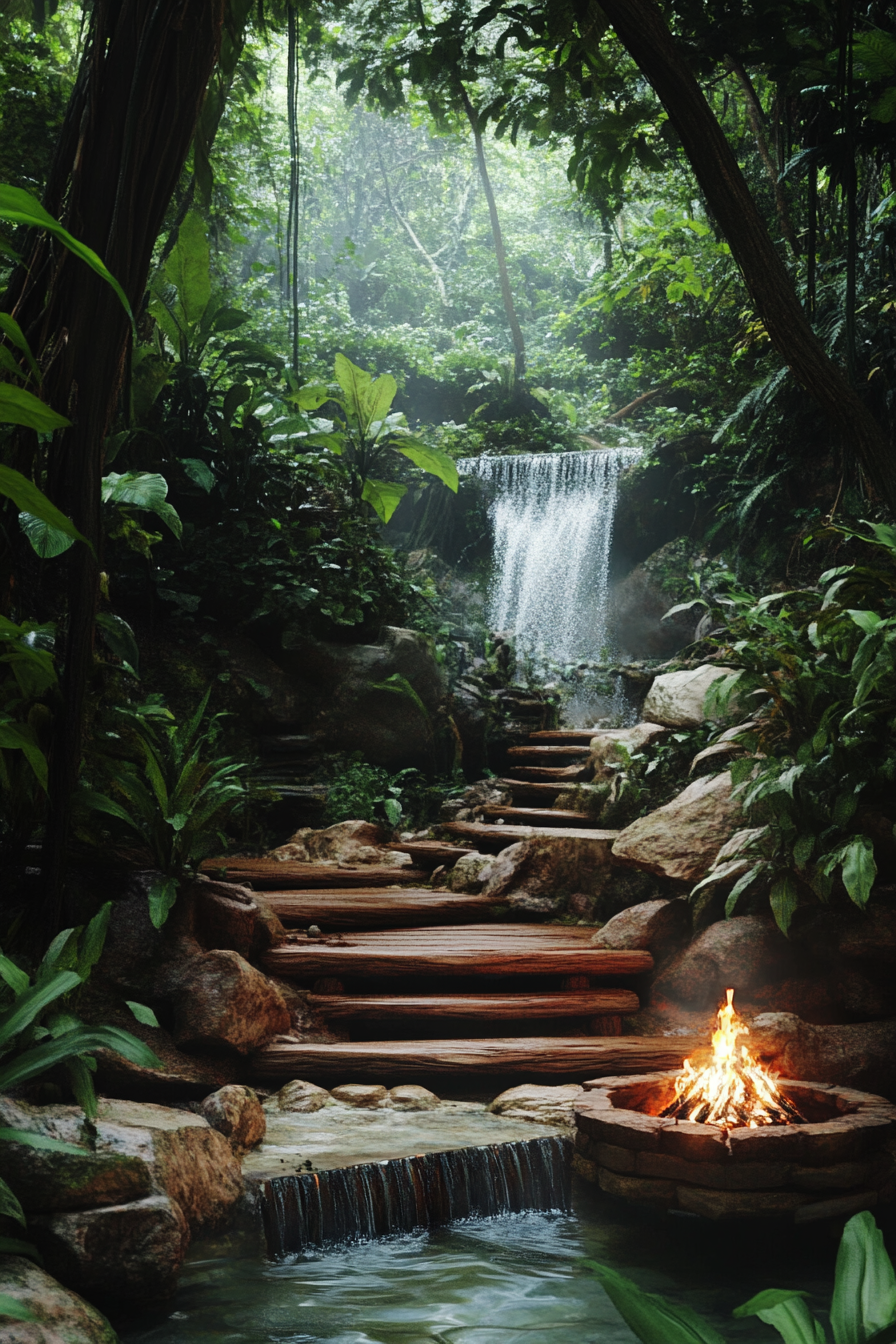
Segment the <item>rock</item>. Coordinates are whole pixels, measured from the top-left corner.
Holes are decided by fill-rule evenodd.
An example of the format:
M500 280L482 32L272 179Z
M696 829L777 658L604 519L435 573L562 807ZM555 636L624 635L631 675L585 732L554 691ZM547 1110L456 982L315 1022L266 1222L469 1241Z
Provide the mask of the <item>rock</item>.
M103 1315L78 1295L63 1287L45 1271L24 1257L4 1255L0 1261L0 1294L10 1297L31 1311L35 1319L31 1322L16 1322L4 1316L2 1324L2 1344L117 1344L117 1335Z
M388 838L386 831L374 823L357 820L339 822L322 830L303 828L290 837L287 843L271 851L270 857L282 860L323 863L401 867L411 864L410 857L406 854L383 847Z
M705 703L707 692L716 681L735 670L725 666L705 664L697 668L667 673L656 677L647 695L643 708L644 719L673 728L697 727L706 721ZM712 717L720 717L717 712Z
M695 630L703 609L691 609L664 620L665 613L674 605L694 595L690 575L691 566L700 562L691 539L684 537L671 540L637 564L614 588L611 595L611 617L619 646L625 648L631 656L641 658L668 657L695 639ZM662 501L663 520L649 532L652 540L663 533L668 525L669 497L675 498L678 492L674 484L670 490L660 490L659 497ZM623 513L617 516L613 534L621 536L624 527L628 538L635 532L623 502ZM655 488L650 492L651 498L658 493Z
M664 960L688 937L690 930L690 911L686 900L673 899L669 900L655 900L632 906L611 918L592 938L592 943L599 947L620 950L649 950L657 962Z
M591 821L585 824L598 825L602 811L610 796L611 786L610 781L602 779L597 783L572 782L562 788L554 799L553 808L585 813Z
M445 715L445 682L431 639L417 631L385 626L377 644L325 643L310 637L302 626L288 630L282 635L283 651L279 656L297 688L304 693L303 729L317 736L330 751L359 752L369 763L393 769L412 766L430 769L434 763L436 739Z
M281 1111L300 1113L308 1113L315 1112L324 1107L330 1099L330 1093L325 1089L306 1081L294 1080L284 1085L277 1094L276 1100L277 1108Z
M386 1104L388 1097L388 1090L382 1085L356 1083L339 1085L331 1090L331 1096L342 1103L358 1108L371 1109L380 1108Z
M816 1025L807 1023L793 1013L763 1013L752 1020L749 1048L766 1065L785 1077L815 1082L827 1082L880 1094L892 1100L896 1097L896 1019L843 1025Z
M743 816L740 802L731 796L731 774L727 771L719 775L697 779L672 801L633 822L619 833L612 847L613 861L674 880L694 884L706 875L720 848L736 829Z
M229 1085L211 1094L202 1102L202 1113L212 1128L226 1137L235 1153L240 1154L250 1151L264 1140L266 1129L265 1115L256 1093L250 1088L237 1085Z
M553 1124L573 1127L575 1123L573 1105L585 1090L580 1084L570 1084L555 1086L546 1086L534 1084L523 1084L511 1088L502 1093L489 1104L488 1111L506 1118L528 1120L549 1125Z
M484 855L477 853L469 853L461 856L447 875L446 884L449 890L458 893L478 893L482 888L493 862L493 856Z
M577 919L587 923L594 922L597 897L585 893L577 892L570 897L567 906L567 913Z
M130 1304L167 1298L173 1294L190 1239L189 1225L179 1205L165 1195L154 1195L137 1202L35 1216L29 1222L29 1228L49 1270L66 1285L74 1285L98 1299Z
M872 903L862 913L857 912L839 940L839 952L843 957L864 959L869 961L890 964L896 962L896 909L890 905Z
M726 988L735 988L735 1001L749 999L760 986L785 978L793 960L793 948L770 917L748 915L721 921L710 926L667 966L654 981L653 992L693 1008L712 1008L722 1002Z
M424 1087L413 1084L407 1084L394 1087L389 1090L388 1097L392 1109L403 1111L423 1111L435 1109L439 1104L439 1098L433 1093Z
M610 879L610 836L606 838L575 838L535 836L505 848L493 861L481 892L484 897L497 901L506 901L511 907L535 913L559 913L572 893L599 896Z
M255 937L257 909L249 889L238 885L199 877L181 899L193 902L194 908L194 934L205 948L234 950L247 958L251 953Z
M661 740L668 735L669 729L657 723L643 722L628 728L603 730L595 735L591 742L590 751L590 759L596 778L607 777L615 773L608 768L613 764L625 764L626 760L653 743Z
M252 896L256 909L255 931L251 951L253 957L259 956L268 950L279 946L286 941L287 931L265 895L253 891Z
M275 1035L286 1032L290 1026L290 1016L282 996L265 976L233 950L211 951L191 959L179 969L171 998L174 1018L173 1040L181 1047L233 1051L245 1056L262 1047Z

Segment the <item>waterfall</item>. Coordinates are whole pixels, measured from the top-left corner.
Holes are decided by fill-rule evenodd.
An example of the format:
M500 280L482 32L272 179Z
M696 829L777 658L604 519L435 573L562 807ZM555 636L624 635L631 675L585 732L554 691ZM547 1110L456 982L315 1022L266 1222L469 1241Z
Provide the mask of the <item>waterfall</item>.
M638 448L622 447L602 450L463 459L457 463L460 473L485 480L493 493L489 511L494 537L494 572L490 592L488 618L492 630L512 630L519 655L545 656L554 662L605 661L614 654L608 620L609 563L619 475L640 456Z
M570 1207L572 1140L565 1137L547 1137L360 1164L349 1167L266 1180L261 1187L261 1207L269 1255L275 1259L307 1247L372 1238L444 1224L458 1219L494 1216L525 1211L566 1212Z

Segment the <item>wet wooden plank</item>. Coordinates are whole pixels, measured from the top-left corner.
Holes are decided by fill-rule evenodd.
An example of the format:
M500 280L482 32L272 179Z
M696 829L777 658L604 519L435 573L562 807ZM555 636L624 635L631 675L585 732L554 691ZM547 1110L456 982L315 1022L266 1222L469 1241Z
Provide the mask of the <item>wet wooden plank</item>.
M480 916L485 918L506 907L473 894L457 894L442 890L411 888L392 889L378 888L355 888L343 890L332 889L265 892L265 898L284 924L318 925L323 931L362 928L386 924L405 926L426 922L469 920Z
M384 847L389 850L407 854L419 868L433 869L441 865L453 866L463 854L474 852L470 846L452 845L433 840L402 843L398 842L388 844Z
M560 763L565 760L587 757L589 753L588 745L536 745L512 747L507 749L507 756L515 761L531 760L536 763L541 762L546 765L552 762Z
M549 808L488 805L482 809L483 816L490 819L502 818L514 824L544 825L550 827L574 827L578 825L586 827L591 819L588 814L570 810Z
M496 787L512 790L514 797L521 795L538 799L551 799L565 788L570 786L574 781L565 780L547 781L506 778L495 781Z
M347 867L259 858L223 857L207 859L201 864L201 871L208 875L239 883L248 883L257 888L301 889L308 888L386 887L396 885L420 886L429 880L429 871L409 867L377 867L372 865Z
M298 933L263 957L264 966L274 975L303 978L332 975L388 975L541 974L545 975L578 973L593 976L622 976L640 974L652 968L654 959L645 951L617 951L593 947L591 928L536 925L493 925L476 924L447 927L376 930L310 938Z
M582 763L564 767L530 766L517 766L508 769L508 774L513 777L506 782L511 783L522 780L533 781L556 781L561 785L585 779L590 772L590 763L584 759Z
M388 1085L417 1077L476 1075L573 1076L581 1080L680 1069L683 1059L697 1047L696 1037L602 1037L537 1037L342 1043L322 1045L276 1042L251 1057L250 1074L259 1081L296 1079L346 1081L369 1079Z
M564 729L542 730L536 731L529 734L529 741L534 745L547 745L551 744L566 745L579 745L589 747L593 738L601 733L599 728L592 729Z
M567 827L527 826L508 824L503 825L468 822L451 822L442 824L441 829L451 834L466 837L474 841L480 849L499 850L524 839L540 836L570 839L597 840L605 842L608 861L610 849L619 832L615 830L604 830Z
M416 1017L491 1019L553 1018L624 1015L639 1012L639 998L634 992L622 988L573 992L510 994L487 993L483 994L419 995L309 995L307 1002L329 1019L346 1019L350 1018L379 1019Z

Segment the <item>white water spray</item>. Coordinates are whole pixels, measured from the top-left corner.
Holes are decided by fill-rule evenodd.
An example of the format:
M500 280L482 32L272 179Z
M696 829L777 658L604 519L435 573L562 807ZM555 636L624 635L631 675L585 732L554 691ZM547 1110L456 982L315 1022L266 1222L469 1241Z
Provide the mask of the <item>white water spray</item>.
M638 448L622 447L602 450L463 459L457 463L460 472L486 481L494 492L489 512L494 534L494 569L488 615L492 630L512 630L518 653L559 663L605 660L613 655L608 617L609 563L619 475L640 456Z

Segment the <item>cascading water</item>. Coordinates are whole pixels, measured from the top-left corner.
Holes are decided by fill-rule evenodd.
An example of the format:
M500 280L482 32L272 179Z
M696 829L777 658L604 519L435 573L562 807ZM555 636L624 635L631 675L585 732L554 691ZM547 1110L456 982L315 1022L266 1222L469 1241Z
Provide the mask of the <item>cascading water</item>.
M608 617L609 565L619 475L641 455L638 448L619 447L587 451L463 459L457 463L460 473L485 480L493 493L489 511L494 535L494 575L491 586L488 617L492 630L512 630L518 654L548 658L555 663L608 660L614 653Z
M487 1217L524 1211L567 1212L570 1207L572 1141L564 1137L546 1137L359 1164L331 1170L265 1180L261 1187L261 1206L269 1255L276 1259L308 1247L367 1239L434 1226L472 1217Z

